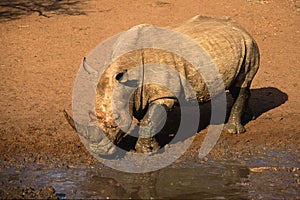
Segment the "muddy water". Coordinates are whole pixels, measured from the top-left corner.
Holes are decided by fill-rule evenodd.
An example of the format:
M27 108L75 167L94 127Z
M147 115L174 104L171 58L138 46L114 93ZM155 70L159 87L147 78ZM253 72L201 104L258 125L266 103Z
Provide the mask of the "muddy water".
M130 174L117 171L98 165L91 166L87 169L81 168L73 168L47 169L36 166L29 169L2 169L0 175L5 187L20 187L23 185L34 185L37 187L51 186L55 189L57 197L61 199L80 198L111 198L115 199L124 198L148 198L207 199L244 199L261 198L265 199L282 198L292 198L299 197L299 182L300 175L299 166L299 162L290 157L287 153L279 151L272 151L266 155L250 158L242 164L240 162L216 161L210 160L203 163L182 163L178 166L168 167L154 172L142 174Z
M167 168L153 173L139 174L133 174L123 173L107 169L96 170L66 169L21 170L11 169L0 176L5 179L12 185L29 185L35 182L41 187L48 185L52 185L60 198L131 198L186 198L214 198L235 197L239 198L247 196L247 191L243 184L249 174L249 170L241 167L219 165L214 167L202 166L198 166L194 168Z

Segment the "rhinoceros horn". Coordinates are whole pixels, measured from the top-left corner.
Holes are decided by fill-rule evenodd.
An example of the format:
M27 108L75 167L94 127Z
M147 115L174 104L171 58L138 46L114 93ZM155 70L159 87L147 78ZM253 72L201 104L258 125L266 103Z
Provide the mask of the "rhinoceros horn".
M70 126L80 135L84 137L86 140L87 138L87 132L86 127L85 127L82 125L74 121L74 119L68 114L66 110L63 110L63 113Z
M103 132L99 126L94 122L93 121L87 126L82 125L78 123L68 114L66 110L63 110L64 115L66 119L72 128L81 136L86 140L89 146L89 149L94 153L98 155L107 156L105 155L110 155L114 154L116 150L116 146L106 137L105 137Z

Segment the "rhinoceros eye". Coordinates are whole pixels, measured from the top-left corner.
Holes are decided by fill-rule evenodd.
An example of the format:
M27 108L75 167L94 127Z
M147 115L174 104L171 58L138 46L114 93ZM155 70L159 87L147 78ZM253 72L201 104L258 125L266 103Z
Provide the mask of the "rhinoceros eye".
M120 81L122 78L124 74L124 72L123 72L116 74L115 79L118 81Z
M115 75L115 79L119 82L123 82L123 83L127 81L127 73L126 75L127 70L123 70L125 71L118 73Z

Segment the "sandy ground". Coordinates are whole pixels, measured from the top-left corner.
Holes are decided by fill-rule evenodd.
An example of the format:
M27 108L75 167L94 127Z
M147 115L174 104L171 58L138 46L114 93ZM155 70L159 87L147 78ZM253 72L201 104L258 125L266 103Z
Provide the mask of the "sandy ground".
M300 141L300 62L299 58L300 46L299 36L300 32L300 1L284 0L235 0L231 1L219 0L166 0L160 1L152 0L142 1L132 0L120 1L114 0L108 1L104 0L36 1L22 0L17 2L2 0L0 4L0 41L1 45L0 54L0 89L1 93L0 106L0 165L1 169L14 168L26 168L30 162L49 168L54 168L83 165L88 166L99 162L87 152L74 131L69 127L62 114L63 109L71 110L72 94L73 83L83 58L98 44L108 38L137 24L146 23L162 27L178 23L188 19L198 14L213 16L230 16L240 23L257 41L261 54L261 66L252 84L252 96L249 104L258 118L246 124L247 134L237 135L222 134L214 150L208 155L208 159L231 160L238 160L242 162L247 158L275 150L288 152L292 159L299 167L300 163L299 151ZM190 150L181 160L191 160L196 159L196 155L206 129L199 132ZM6 183L2 181L1 187L5 188ZM52 189L46 188L52 196ZM31 189L19 189L24 192ZM4 190L0 194L6 196Z

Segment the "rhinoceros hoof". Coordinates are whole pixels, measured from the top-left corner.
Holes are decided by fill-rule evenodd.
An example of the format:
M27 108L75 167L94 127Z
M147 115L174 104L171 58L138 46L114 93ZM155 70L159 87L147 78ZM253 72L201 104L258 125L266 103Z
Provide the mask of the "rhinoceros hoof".
M153 138L139 138L135 146L136 152L139 153L149 153L157 151L160 147L160 146L157 141Z
M228 133L235 134L242 133L246 132L246 130L243 125L235 123L228 123L224 126L224 130L228 132Z

